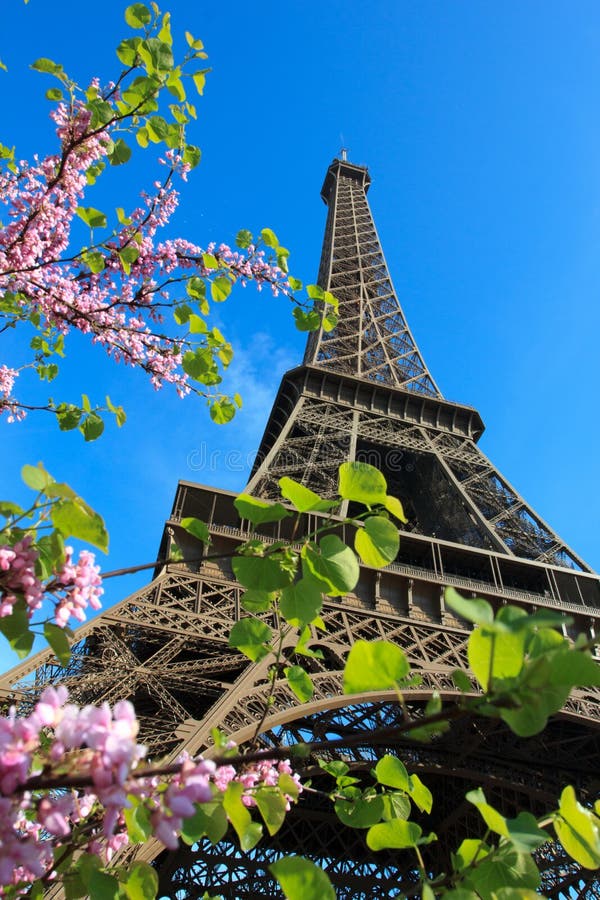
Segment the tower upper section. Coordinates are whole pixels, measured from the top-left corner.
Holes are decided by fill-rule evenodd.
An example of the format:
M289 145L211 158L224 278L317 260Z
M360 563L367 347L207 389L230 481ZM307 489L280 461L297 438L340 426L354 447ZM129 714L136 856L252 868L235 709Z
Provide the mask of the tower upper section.
M367 168L349 163L344 159L335 159L329 167L320 194L329 208L318 279L319 285L337 298L340 305L339 323L332 332L318 331L309 336L304 363L434 397L442 396L426 365L407 324L392 283L366 195L371 182Z

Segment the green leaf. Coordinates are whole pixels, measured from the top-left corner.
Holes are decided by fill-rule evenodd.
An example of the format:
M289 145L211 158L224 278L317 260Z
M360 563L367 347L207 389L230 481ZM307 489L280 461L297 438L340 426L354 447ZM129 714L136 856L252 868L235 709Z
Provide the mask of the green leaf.
M354 644L348 656L344 671L344 693L348 694L392 689L405 678L409 670L409 665L403 650L390 642L381 640L373 642L358 640Z
M207 525L202 521L194 517L186 517L181 520L180 524L182 528L207 545L211 542L211 536Z
M347 774L350 770L349 766L342 760L335 760L329 761L318 758L318 764L323 770L337 779Z
M0 514L6 518L11 518L14 516L19 516L23 515L24 511L22 507L17 504L10 501L0 501Z
M277 249L279 245L279 242L274 232L270 228L266 228L261 230L261 237L266 246L271 247L269 248Z
M83 412L79 407L71 404L61 403L56 409L56 418L57 418L60 430L65 431L73 430L79 425Z
M206 269L218 269L219 265L218 261L214 255L206 253L204 253L202 258L203 260L203 264Z
M222 302L227 299L227 298L231 292L232 286L230 280L224 276L220 276L211 281L211 296L214 302Z
M205 87L206 75L205 70L199 71L192 76L197 93L201 96L203 95L204 87Z
M240 598L240 604L242 608L251 613L266 612L271 606L276 596L276 592L270 592L259 590L247 590Z
M395 497L388 495L386 495L384 503L385 508L400 521L405 524L409 521L405 516L403 507L400 501Z
M268 643L272 637L272 632L268 625L256 618L245 617L236 622L231 629L229 636L229 645L236 648L254 662L265 657L269 651Z
M210 349L206 347L200 347L193 351L187 351L184 355L182 361L182 367L186 373L193 379L207 385L219 383L221 379L219 375L217 367Z
M176 323L180 325L186 324L190 318L192 314L192 309L189 305L185 304L181 304L175 308L173 313L174 317Z
M394 819L372 826L368 831L366 840L369 848L375 851L386 849L404 849L418 846L423 830L416 824L400 819Z
M314 544L306 544L302 551L302 555L308 569L313 576L324 585L323 592L332 596L341 596L354 589L358 581L359 575L359 567L355 554L335 535L326 535L321 539L317 549Z
M302 332L308 332L317 330L321 324L321 318L319 312L315 310L311 310L307 313L299 307L295 307L293 310L293 314L295 321L296 328Z
M464 839L457 850L456 854L452 854L452 860L455 870L459 872L471 866L474 860L482 860L490 851L490 847L479 839Z
M409 797L404 793L395 791L393 792L387 792L381 795L383 806L382 820L389 821L398 818L407 820L410 816L411 808Z
M213 402L210 407L210 418L217 424L226 424L234 418L236 410L236 406L227 399L221 399L223 400Z
M308 642L313 638L309 626L306 626L301 632L294 650L296 654L310 658L316 658L323 659L323 653L321 649L313 650L308 647Z
M288 281L290 287L292 291L298 291L302 290L303 286L302 281L292 276L289 276Z
M194 39L190 32L186 31L185 34L186 40L188 44L191 48L201 50L204 46L202 41Z
M151 23L152 19L151 11L142 3L135 3L126 8L124 15L126 23L133 28L140 29Z
M93 252L87 254L85 257L85 262L92 273L96 274L104 270L105 266L105 259L101 252Z
M378 783L405 791L409 791L409 776L406 768L402 762L397 758L391 755L387 754L379 760L374 770Z
M162 21L162 26L159 32L159 39L171 45L172 45L173 41L171 32L170 21L170 13L166 12L164 15Z
M324 300L324 290L318 285L312 284L306 286L306 290L307 294L311 299L316 300Z
M131 265L136 262L139 257L139 248L131 244L118 251L118 255L124 271L128 276L131 272Z
M24 465L21 470L21 475L22 479L27 486L39 492L43 492L53 481L52 476L48 473L40 462L37 466Z
M363 528L357 529L354 542L355 548L363 563L374 568L381 568L392 562L396 558L399 548L399 537L398 530L389 519L379 516L371 516L366 519Z
M470 667L484 690L488 690L491 679L515 677L519 674L523 666L525 639L525 632L490 632L486 628L476 627L470 634L468 644L468 658ZM501 615L510 607L503 607L498 614L497 620L501 621Z
M158 875L155 869L147 863L140 861L135 861L129 864L127 878L123 885L127 896L131 900L154 900L158 891Z
M456 669L451 672L452 679L457 688L463 693L472 693L474 690L473 686L466 672L460 669Z
M327 511L338 505L338 501L326 500L321 498L314 492L300 483L284 475L279 481L279 485L282 496L290 501L299 512L318 511Z
M47 100L54 101L59 101L63 99L63 95L62 91L58 88L51 88L47 90L45 95Z
M310 861L300 856L287 856L270 865L269 869L279 883L287 900L335 900L335 893L327 875L322 869Z
M95 440L100 437L104 430L104 423L100 415L94 411L84 417L79 427L79 429L84 436L86 442L90 442Z
M96 98L87 102L87 107L91 114L89 125L91 129L97 129L102 128L108 124L113 119L115 112L110 103L100 98Z
M71 652L69 642L64 629L47 621L44 625L44 635L58 660L63 666L67 665L71 656Z
M136 136L136 140L139 145L144 149L148 147L149 143L149 137L147 127L143 126L137 129Z
M122 426L126 420L127 416L122 406L115 406L108 395L105 397L107 409L115 416L118 427Z
M199 147L191 144L186 144L183 153L183 162L190 166L193 170L199 163L201 158L201 151Z
M120 891L117 879L105 873L96 870L92 872L87 886L88 886L90 900L118 900Z
M306 702L311 699L314 691L313 683L308 675L301 666L296 665L289 667L285 667L284 672L288 683L295 696L302 702Z
M491 806L487 801L483 789L479 788L468 792L465 796L467 801L476 806L489 829L502 836L508 837L508 829L505 817Z
M387 484L385 478L381 472L373 466L362 462L348 462L342 464L339 469L339 495L344 499L362 503L368 506L384 504L387 497Z
M362 829L367 828L381 821L384 810L384 804L382 795L374 794L364 795L359 792L359 796L346 799L337 799L334 805L335 812L342 823L349 827Z
M76 210L77 215L91 228L100 227L105 227L107 223L107 218L105 214L98 210L92 207L78 207Z
M521 887L501 887L493 892L492 900L544 900L537 891L531 890ZM467 891L469 896L464 898L464 900L479 900L479 895ZM454 894L445 894L444 897L450 900L463 900L463 897L454 898Z
M137 48L141 42L141 38L127 38L126 40L122 41L117 48L117 56L124 66L134 66L138 55L137 52Z
M224 836L227 831L228 825L227 817L221 801L216 801L205 803L197 804L194 815L184 820L181 833L182 838L190 847L206 835L213 844L218 843Z
M483 625L487 625L492 623L494 618L492 606L486 601L481 599L469 599L463 598L453 587L446 587L444 595L445 603L451 610L461 617L476 624Z
M600 685L600 664L586 651L580 650L567 646L550 654L551 664L551 669L548 681L551 686L571 688L576 687L591 687Z
M409 779L409 795L417 807L423 812L430 813L433 805L433 797L431 791L427 788L416 774L412 774Z
M102 868L102 862L98 857L89 853L84 853L78 856L76 868L61 873L65 881L65 896L70 900L74 900L74 898L87 897L89 892L89 885L92 874ZM66 861L67 867L70 861Z
M258 499L248 495L242 494L235 499L234 505L241 518L249 521L255 525L271 522L277 522L291 515L290 511L285 508L281 503L269 503Z
M258 842L262 834L262 825L253 822L248 811L242 802L243 786L240 782L229 782L223 798L223 806L227 815L237 834L241 849L245 852L250 851Z
M480 896L494 900L494 892L503 889L513 887L520 890L537 888L540 882L540 877L537 867L529 854L518 853L510 843L506 843L477 863L468 873L464 880L464 887L469 888L474 888Z
M517 851L527 853L532 853L550 839L549 834L538 826L536 818L529 812L525 811L520 811L516 818L506 820L506 824L508 832L508 837Z
M462 888L458 888L444 893L444 900L481 900L481 896L480 894L470 890ZM525 900L525 895L518 894L519 900ZM498 899L495 893L489 900L498 900ZM535 896L536 900L543 900L536 894ZM423 899L425 896L423 893Z
M108 552L108 534L101 516L81 502L65 501L52 506L51 517L53 524L65 538L71 536L90 543L104 551Z
M304 577L297 582L284 588L281 595L280 606L280 611L286 621L296 627L301 628L310 623L321 613L323 602L322 591L319 583L309 578Z
M237 232L236 239L236 245L242 249L247 249L253 242L253 236L251 232L247 229L243 229Z
M281 773L278 778L278 786L280 790L294 800L297 800L299 796L299 787L298 785L292 776L286 773Z
M282 566L279 558L248 556L246 557L235 557L232 561L232 567L236 578L245 588L270 592L282 589L292 582L294 575L286 566Z
M254 792L253 796L270 835L274 835L281 827L285 819L287 803L286 799L282 794L280 790L269 787L262 787Z
M131 156L131 149L125 142L123 139L119 138L114 144L108 155L111 165L116 166L124 164L128 162Z
M553 824L558 838L564 849L574 860L587 869L597 869L600 865L600 819L591 810L584 807L578 802L573 787L569 785L562 790L559 807L559 815L554 819Z
M335 328L338 323L338 316L334 313L330 312L323 315L322 320L322 327L325 332L330 332Z
M123 810L128 836L132 843L136 844L145 843L152 833L153 828L150 819L150 812L145 806L137 797L131 795L127 798L131 806Z
M150 140L155 143L160 143L166 140L169 134L169 126L165 119L161 116L154 116L146 120L146 127Z
M198 276L191 276L186 283L186 292L191 299L204 300L206 295L206 285L203 279Z
M63 72L63 66L47 58L42 57L33 62L30 66L31 69L44 73L58 75Z
M0 631L7 639L11 648L16 652L21 660L28 655L33 645L34 635L29 629L29 620L27 607L23 599L18 599L13 606L11 615L0 618Z

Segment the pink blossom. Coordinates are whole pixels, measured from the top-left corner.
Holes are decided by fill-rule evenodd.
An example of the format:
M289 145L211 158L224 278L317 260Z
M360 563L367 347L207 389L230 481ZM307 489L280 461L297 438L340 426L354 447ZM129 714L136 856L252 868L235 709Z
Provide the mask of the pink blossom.
M66 546L65 551L66 558L57 580L67 589L55 607L55 621L59 626L64 627L71 616L80 622L86 619L85 611L89 605L94 611L101 607L100 598L104 592L100 575L100 567L95 565L95 557L93 553L84 550L80 552L79 559L75 565L72 560L73 549Z
M31 535L26 535L12 546L4 545L0 547L0 618L12 614L13 607L19 597L23 598L29 610L30 614L41 606L44 590L42 585L35 573L35 564L39 553L31 545L33 540Z

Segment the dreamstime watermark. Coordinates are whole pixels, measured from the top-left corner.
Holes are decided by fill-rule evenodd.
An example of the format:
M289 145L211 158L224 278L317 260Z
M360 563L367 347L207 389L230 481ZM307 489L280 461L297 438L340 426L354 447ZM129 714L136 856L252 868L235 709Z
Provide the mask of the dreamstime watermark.
M236 449L213 449L204 441L187 454L187 467L194 472L208 471L250 472L264 462L267 456L256 451L247 452ZM344 436L338 440L321 445L307 460L305 446L297 449L292 446L285 446L278 452L274 463L277 470L295 468L299 471L307 467L335 468L349 459L351 440ZM354 460L372 465L384 473L388 474L415 471L414 458L412 454L396 448L375 448L363 449L359 448L354 455Z
M235 449L225 451L217 449L211 449L207 443L201 442L199 446L190 451L187 456L187 467L193 471L207 471L214 472L218 471L245 472L251 470L256 460L261 458L256 451L246 453Z

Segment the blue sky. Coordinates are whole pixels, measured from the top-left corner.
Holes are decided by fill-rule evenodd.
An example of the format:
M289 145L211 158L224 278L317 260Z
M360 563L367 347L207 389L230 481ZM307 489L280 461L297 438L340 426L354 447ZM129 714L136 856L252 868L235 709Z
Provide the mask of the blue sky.
M596 520L599 423L597 414L600 260L600 10L595 2L436 2L432 0L361 3L345 0L210 4L177 0L169 4L175 35L187 29L204 40L212 68L191 139L202 147L203 159L184 191L170 231L201 243L232 239L238 229L271 227L292 251L291 270L307 282L316 278L326 211L318 195L327 165L344 143L353 162L369 165L373 180L369 197L397 294L425 359L446 398L477 406L488 426L480 446L533 507L590 565L600 566ZM75 400L82 389L98 400L106 393L126 407L130 418L122 430L111 427L96 444L85 444L78 434L60 434L48 419L31 416L23 425L0 424L3 453L0 496L17 498L20 465L41 459L58 478L71 482L107 519L112 548L104 569L153 560L179 478L240 490L247 474L239 465L257 446L282 372L301 361L305 339L295 330L285 301L242 289L218 310L218 322L238 351L227 386L244 394L245 408L231 426L214 426L201 402L154 392L141 375L106 362L101 351L75 339L54 395ZM13 2L3 4L0 55L10 70L0 75L3 144L16 144L20 158L53 150L46 77L28 70L28 63L41 55L54 58L83 83L96 74L106 81L117 69L114 47L126 33L121 3L94 4L30 2ZM141 156L85 204L108 207L127 204L154 179L151 153ZM106 601L119 600L144 580L131 578L110 583ZM11 340L1 359L10 364L18 350Z

